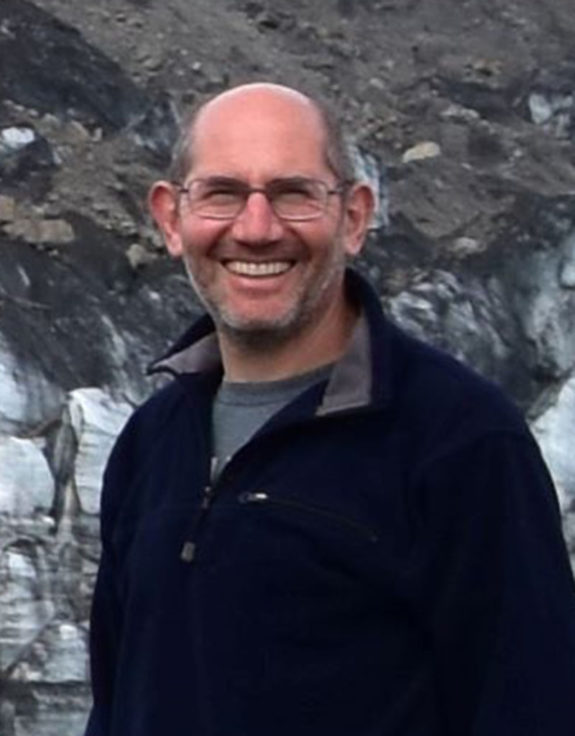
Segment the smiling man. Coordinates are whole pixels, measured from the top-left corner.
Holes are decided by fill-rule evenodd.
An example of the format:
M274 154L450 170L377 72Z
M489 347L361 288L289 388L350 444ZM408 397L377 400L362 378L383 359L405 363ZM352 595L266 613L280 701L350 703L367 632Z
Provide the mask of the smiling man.
M227 376L237 380L279 378L326 363L340 356L355 320L355 308L344 298L343 281L346 255L355 255L360 249L373 207L372 193L366 185L352 184L350 171L345 178L330 166L324 143L325 132L319 107L295 90L258 85L236 89L211 101L199 112L186 143L194 150L182 183L158 182L152 189L149 205L165 236L170 254L183 259L195 288L217 326Z
M207 312L153 368L176 379L135 412L116 444L106 471L102 502L102 555L92 614L92 671L94 702L86 736L563 736L572 736L575 720L575 597L554 491L535 444L522 419L497 390L452 359L412 339L385 319L373 289L345 263L361 249L374 205L370 188L355 179L338 124L319 104L291 88L254 83L233 89L205 103L186 128L176 149L170 179L153 185L148 202L172 255L182 261Z

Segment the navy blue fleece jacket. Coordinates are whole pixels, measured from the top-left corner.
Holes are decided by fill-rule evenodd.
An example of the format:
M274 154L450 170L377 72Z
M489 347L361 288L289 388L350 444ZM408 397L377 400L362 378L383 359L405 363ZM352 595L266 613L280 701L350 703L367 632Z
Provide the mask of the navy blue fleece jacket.
M554 492L537 448L522 419L496 389L451 358L405 335L383 317L376 294L352 271L346 284L363 313L348 350L327 381L310 388L271 420L233 457L214 486L210 480L210 402L222 374L209 319L195 325L157 368L172 371L177 378L136 411L117 442L106 471L102 502L103 553L94 600L91 631L94 704L86 736L573 736L575 732L575 596Z

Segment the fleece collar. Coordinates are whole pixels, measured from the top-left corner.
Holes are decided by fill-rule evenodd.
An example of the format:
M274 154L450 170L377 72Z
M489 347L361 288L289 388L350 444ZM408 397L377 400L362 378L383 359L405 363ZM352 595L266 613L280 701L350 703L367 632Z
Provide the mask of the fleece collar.
M358 409L387 400L389 396L391 351L386 349L390 344L386 322L383 317L379 299L367 282L355 271L348 269L346 273L346 288L351 298L361 306L361 315L352 334L347 350L333 368L321 402L315 413L323 416L342 411ZM166 372L176 377L184 375L208 373L222 370L220 353L213 321L206 315L195 323L175 346L163 357L150 366L149 373Z

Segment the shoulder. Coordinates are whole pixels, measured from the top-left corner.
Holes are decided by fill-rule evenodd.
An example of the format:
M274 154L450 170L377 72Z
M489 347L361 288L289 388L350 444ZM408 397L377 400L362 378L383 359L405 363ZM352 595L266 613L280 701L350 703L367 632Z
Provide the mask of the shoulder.
M125 453L130 450L135 450L140 446L154 440L162 430L166 423L171 420L181 407L184 398L182 386L176 381L171 381L170 383L158 390L132 413L117 439L111 459L119 452Z
M117 438L107 463L105 471L101 502L101 510L103 522L117 513L119 507L128 494L128 490L137 484L139 478L152 471L155 465L162 462L163 448L168 442L184 437L190 430L189 416L192 411L193 400L189 401L185 387L178 381L173 381L154 393L150 398L134 411Z
M494 383L482 377L455 358L408 335L394 327L396 350L394 415L403 438L409 437L408 450L411 461L408 474L417 492L417 507L456 520L473 518L482 509L496 510L500 515L522 513L529 507L533 518L546 518L551 528L558 527L559 520L557 500L552 481L537 444L521 412Z
M372 394L377 404L381 401L393 411L396 419L406 418L412 428L425 428L437 437L451 429L463 438L468 434L505 431L522 434L527 431L522 415L500 388L451 355L408 334L383 313L380 299L368 283L357 274L349 273L349 279L355 295L362 306L369 330Z
M442 447L460 446L490 435L506 434L529 439L530 434L521 412L496 384L480 375L454 357L407 334L395 325L388 325L391 332L393 389L392 393L395 409L403 419L415 427L427 449L434 448L439 452Z

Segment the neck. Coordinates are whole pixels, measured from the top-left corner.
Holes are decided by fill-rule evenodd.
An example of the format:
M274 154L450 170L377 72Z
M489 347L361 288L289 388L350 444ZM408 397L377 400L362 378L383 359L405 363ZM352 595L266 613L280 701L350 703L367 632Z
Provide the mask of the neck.
M328 363L337 361L345 351L358 316L357 309L343 298L325 313L320 321L309 325L299 333L288 337L284 340L248 340L234 339L222 332L218 335L226 380L237 382L258 382L278 380L305 373Z

